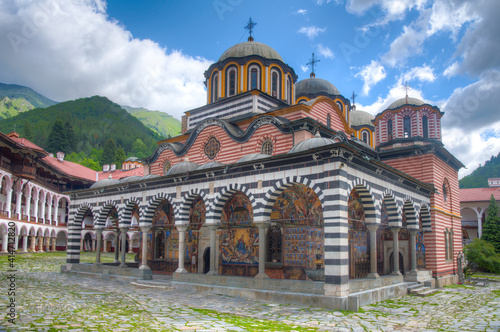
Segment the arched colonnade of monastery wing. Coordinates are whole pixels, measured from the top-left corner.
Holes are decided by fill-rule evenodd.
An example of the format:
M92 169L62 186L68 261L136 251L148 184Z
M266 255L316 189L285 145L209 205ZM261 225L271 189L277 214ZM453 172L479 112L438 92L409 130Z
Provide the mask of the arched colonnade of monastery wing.
M429 207L431 193L429 188L424 188L415 181L385 170L367 168L353 161L354 154L349 155L338 151L324 158L310 158L307 163L280 165L264 165L265 161L256 165L241 166L238 171L233 170L227 175L221 174L214 177L204 173L196 174L192 173L186 178L163 177L127 186L116 186L108 189L104 195L102 190L81 192L74 196L70 210L68 253L67 264L79 263L81 229L83 218L91 212L94 229L104 229L110 212L116 208L117 227L127 231L131 226L131 212L135 209L139 218L138 227L148 232L153 226L153 219L158 207L163 202L169 202L173 220L167 221L184 232L189 224L191 207L194 200L203 200L205 207L205 222L207 226L216 225L211 227L211 242L213 231L220 227L225 205L235 193L242 193L247 199L253 213L251 223L261 229L262 225L269 226L274 205L279 196L287 189L298 183L313 190L321 204L324 232L324 256L325 284L346 284L349 278L349 198L354 188L364 209L364 224L369 225L381 225L382 209L388 217L388 227L395 229L402 228L404 218L407 230L431 230ZM210 258L211 269L214 268L216 258L212 250ZM259 262L259 273L265 271ZM341 295L341 289L332 291ZM261 257L263 251L258 251Z

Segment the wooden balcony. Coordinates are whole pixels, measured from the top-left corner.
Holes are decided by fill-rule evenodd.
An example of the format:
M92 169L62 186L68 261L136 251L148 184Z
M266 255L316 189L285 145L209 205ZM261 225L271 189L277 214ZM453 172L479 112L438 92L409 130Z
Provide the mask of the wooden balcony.
M11 170L13 175L20 177L34 179L36 178L36 170L35 168L31 166L21 165L12 165Z

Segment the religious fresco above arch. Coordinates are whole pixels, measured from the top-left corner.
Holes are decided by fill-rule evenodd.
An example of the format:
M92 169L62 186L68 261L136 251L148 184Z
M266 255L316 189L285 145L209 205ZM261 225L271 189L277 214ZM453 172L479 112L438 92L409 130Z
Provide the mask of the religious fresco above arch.
M197 259L199 255L199 246L198 246L201 234L201 227L204 226L205 222L206 207L203 199L201 196L197 196L193 201L190 207L189 218L189 226L187 230L186 243L185 261L187 261L186 268L190 270L190 272L195 273L197 272L196 267Z
M152 229L150 234L148 234L148 253L147 257L149 267L154 271L169 272L174 272L178 265L179 254L178 249L179 235L174 225L174 213L172 205L167 200L163 200L158 206L153 216L152 223Z
M349 275L350 279L357 279L364 278L368 275L370 266L369 237L368 231L365 224L365 213L362 201L358 191L354 188L349 195L348 204L348 219L349 261Z

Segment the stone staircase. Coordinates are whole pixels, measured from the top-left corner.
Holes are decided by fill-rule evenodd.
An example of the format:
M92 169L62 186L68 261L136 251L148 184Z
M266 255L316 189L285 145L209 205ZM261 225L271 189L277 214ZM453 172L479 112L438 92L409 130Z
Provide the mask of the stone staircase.
M426 286L422 283L416 282L405 282L407 285L408 294L419 296L426 296L431 295L437 292L437 289Z

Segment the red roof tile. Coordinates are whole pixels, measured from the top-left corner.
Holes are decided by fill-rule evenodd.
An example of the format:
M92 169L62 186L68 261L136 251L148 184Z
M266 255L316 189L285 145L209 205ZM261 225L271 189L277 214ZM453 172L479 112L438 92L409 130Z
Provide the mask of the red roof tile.
M460 202L472 202L489 201L493 193L496 200L500 202L500 187L493 187L489 188L476 188L460 189Z
M135 176L143 176L144 174L144 167L139 167L129 170L119 170L103 172L102 171L98 172L98 180L101 180L109 178L110 173L113 179L119 180L126 177Z
M96 174L97 172L91 169L81 165L71 162L64 160L61 163L57 158L48 156L41 159L44 160L43 161L52 166L56 168L63 173L73 177L80 178L92 181L96 181Z
M23 146L27 148L32 149L43 151L45 150L25 138L10 137L10 139L12 139L14 141L19 145Z

